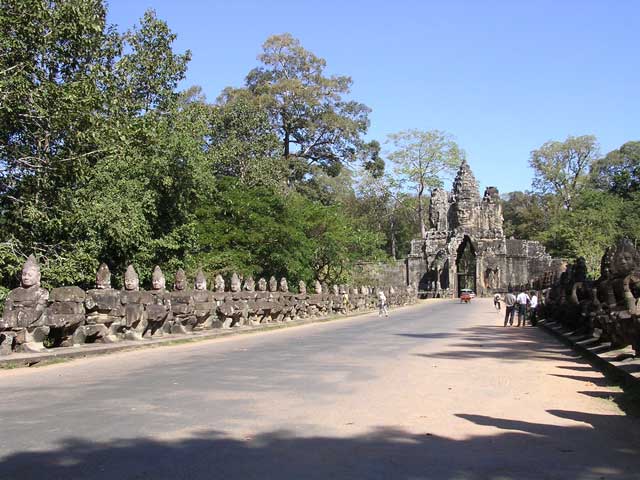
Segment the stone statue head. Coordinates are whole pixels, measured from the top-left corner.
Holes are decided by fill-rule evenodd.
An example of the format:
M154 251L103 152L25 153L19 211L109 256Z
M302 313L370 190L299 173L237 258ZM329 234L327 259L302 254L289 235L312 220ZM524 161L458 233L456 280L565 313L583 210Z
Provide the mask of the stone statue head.
M33 286L40 287L41 276L40 267L34 255L32 253L28 258L24 264L21 275L21 286L24 288L28 288Z
M629 239L623 238L617 243L613 258L612 268L615 275L618 276L626 276L639 266L639 256L636 249Z
M575 282L582 282L586 280L587 274L587 268L586 259L583 257L579 257L576 261L573 269L574 279Z
M245 280L244 285L244 290L250 292L256 291L255 290L255 283L251 275Z
M152 275L152 290L161 290L166 288L166 279L160 267L157 264L154 268Z
M280 279L279 286L279 291L284 292L289 292L288 283L285 277L283 277Z
M261 277L258 282L258 291L263 292L267 291L267 283L265 279L266 278Z
M179 268L175 275L174 288L174 290L179 291L185 290L187 287L187 277L185 271L181 268Z
M307 292L306 283L300 279L298 288L300 294L306 294Z
M97 271L96 276L96 289L111 289L111 273L106 263L101 263Z
M277 281L274 276L271 276L269 282L269 291L273 292L277 291Z
M314 285L315 293L318 294L322 294L323 290L322 286L319 280L316 280Z
M124 280L124 284L125 290L130 291L139 291L139 277L133 266L129 265L125 271Z
M332 287L332 291L334 295L338 295L340 293L340 289L338 285L334 284Z
M214 288L215 292L224 292L225 288L225 284L224 279L221 274L217 274L215 278L214 283Z
M241 291L241 282L239 276L234 272L231 277L231 283L230 288L231 292L237 292Z
M195 279L195 289L198 290L206 290L207 288L207 281L205 276L204 273L201 268L197 271Z

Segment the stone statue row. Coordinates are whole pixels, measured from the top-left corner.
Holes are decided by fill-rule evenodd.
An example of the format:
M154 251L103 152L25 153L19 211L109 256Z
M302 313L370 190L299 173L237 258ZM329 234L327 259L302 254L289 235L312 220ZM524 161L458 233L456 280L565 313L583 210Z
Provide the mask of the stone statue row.
M95 288L85 291L76 286L54 288L50 292L40 286L40 268L35 258L30 256L23 267L20 286L10 292L6 299L0 326L0 354L9 354L14 351L27 352L41 351L48 347L70 346L93 342L107 343L176 334L186 334L212 328L229 328L320 317L377 308L376 289L365 286L358 288L334 285L330 289L316 280L313 293L309 293L304 282L300 280L297 293L290 292L286 278L281 278L279 282L272 276L268 283L263 277L256 284L250 276L243 281L236 273L232 275L229 291L225 291L225 281L221 275L216 276L213 290L207 289L207 280L201 269L197 272L193 289L189 288L186 274L181 268L177 271L172 291L166 290L166 279L158 265L153 271L151 290L141 290L139 278L133 266L128 267L124 276L124 287L121 291L111 287L111 272L104 262L97 271ZM410 286L398 293L393 287L384 290L390 305L402 305L416 301L416 291Z
M640 253L629 239L621 239L616 245L607 249L601 260L600 277L596 280L588 280L586 262L584 258L578 258L573 264L564 266L563 271L548 272L541 278L537 280L537 286L543 288L544 296L544 315L577 332L591 335L603 342L609 342L614 349L632 346L637 356L640 351L640 310L638 306L640 295Z

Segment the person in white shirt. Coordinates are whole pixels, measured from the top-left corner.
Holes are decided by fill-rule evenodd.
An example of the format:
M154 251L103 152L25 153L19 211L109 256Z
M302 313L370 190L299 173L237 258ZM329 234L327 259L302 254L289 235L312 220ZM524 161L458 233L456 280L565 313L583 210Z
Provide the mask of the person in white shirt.
M524 327L526 322L526 311L527 307L530 302L530 298L528 294L524 291L523 291L518 294L516 298L516 302L518 309L518 315L517 326L520 327L520 326Z
M531 292L530 305L530 322L533 327L537 324L537 314L538 298L536 294L536 292Z
M379 316L381 316L384 314L387 318L388 316L388 309L386 296L382 290L378 290L379 311Z

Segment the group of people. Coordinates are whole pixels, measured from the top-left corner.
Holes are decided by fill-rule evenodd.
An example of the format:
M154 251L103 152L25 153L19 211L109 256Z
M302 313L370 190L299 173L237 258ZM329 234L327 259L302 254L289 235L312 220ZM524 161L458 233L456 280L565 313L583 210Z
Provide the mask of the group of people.
M531 292L531 296L524 290L515 295L511 290L504 297L505 308L504 327L513 325L515 314L517 312L517 327L524 327L528 318L531 325L535 326L537 322L537 318L538 298L536 292ZM501 303L503 300L500 294L496 293L494 296L494 304L497 310L501 311Z

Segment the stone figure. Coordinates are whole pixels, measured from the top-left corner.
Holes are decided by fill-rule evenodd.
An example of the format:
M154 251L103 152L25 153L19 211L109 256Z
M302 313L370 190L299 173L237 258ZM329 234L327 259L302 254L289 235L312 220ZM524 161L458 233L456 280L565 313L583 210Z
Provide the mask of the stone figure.
M170 294L171 307L173 320L170 326L171 333L176 334L184 334L193 331L198 322L195 313L195 302L193 293L188 287L187 277L185 271L180 267L175 275L173 290Z
M118 336L121 332L124 314L124 310L119 291L111 288L111 272L106 264L102 262L96 274L95 288L87 291L84 303L86 315L84 326L77 329L74 335L74 343L90 343L98 341L105 343L110 343L120 340Z
M254 292L255 290L255 283L252 277L250 276L245 280L244 285L244 290L248 292Z
M41 278L40 267L34 256L30 255L24 264L21 275L21 286L10 291L5 301L3 316L0 325L0 353L8 355L14 347L16 351L35 352L44 350L44 341L51 330L47 323L46 309L49 298L49 292L40 286Z
M303 295L307 293L306 283L304 281L300 280L299 283L299 288L298 286L299 293Z
M261 277L258 282L258 291L261 292L266 292L267 290L267 283L265 279Z
M214 285L214 291L217 293L221 293L225 291L225 284L223 276L219 274L215 276Z
M318 280L316 280L314 285L314 289L316 294L322 294L323 292L323 288L321 282Z
M84 337L85 311L84 303L86 298L85 292L77 286L71 287L60 287L52 289L50 293L49 304L47 311L47 323L50 328L49 336L51 345L55 347L60 346L72 346L77 343L84 343Z
M236 293L241 291L241 282L239 277L237 273L233 272L231 279L230 291Z
M194 314L196 318L196 324L195 329L203 329L219 327L215 313L217 306L212 292L207 289L207 280L202 269L198 269L196 274L194 286L195 288L192 293L194 304Z
M271 276L269 282L269 291L272 292L276 292L277 290L278 284L276 278L273 276Z
M124 280L124 289L121 293L121 302L124 308L124 320L122 326L124 338L128 340L141 340L143 335L147 329L147 312L144 305L151 303L151 296L146 292L139 291L139 277L133 266L129 265L125 271Z
M289 292L288 283L285 277L283 277L280 279L279 286L279 291L282 292Z
M448 224L449 202L448 194L443 188L436 188L432 191L431 200L429 207L429 220L432 228L438 231L442 231L446 232L448 229Z
M152 288L148 293L150 296L151 301L146 304L147 318L148 323L147 328L143 334L147 336L162 336L166 333L170 333L173 322L173 318L171 304L171 293L166 291L166 279L160 267L156 265L152 273Z

